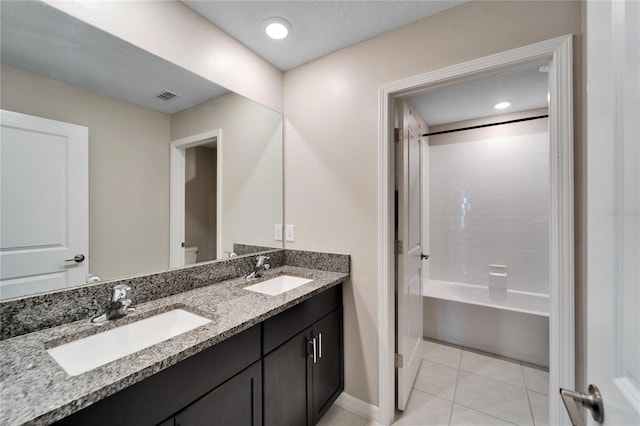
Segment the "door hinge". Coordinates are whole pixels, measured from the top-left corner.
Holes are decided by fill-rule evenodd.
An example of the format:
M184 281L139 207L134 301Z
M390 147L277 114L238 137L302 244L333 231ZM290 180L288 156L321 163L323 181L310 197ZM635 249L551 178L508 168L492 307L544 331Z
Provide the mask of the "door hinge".
M401 354L396 353L394 359L394 367L397 368L403 368L403 355Z
M400 141L400 129L398 128L394 128L394 141L395 143L399 143Z
M395 254L402 254L403 252L403 242L399 240L397 241L395 241L395 246L394 248Z

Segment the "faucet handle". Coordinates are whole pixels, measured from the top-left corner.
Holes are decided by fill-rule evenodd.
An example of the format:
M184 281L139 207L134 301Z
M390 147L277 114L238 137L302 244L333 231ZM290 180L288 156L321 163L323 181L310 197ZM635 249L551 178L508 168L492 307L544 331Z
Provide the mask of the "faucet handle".
M112 289L112 301L115 302L120 301L126 298L127 297L127 293L131 290L131 287L125 284L121 284L114 286Z
M270 257L261 255L260 255L256 257L256 266L259 267L264 265L265 261L270 259Z

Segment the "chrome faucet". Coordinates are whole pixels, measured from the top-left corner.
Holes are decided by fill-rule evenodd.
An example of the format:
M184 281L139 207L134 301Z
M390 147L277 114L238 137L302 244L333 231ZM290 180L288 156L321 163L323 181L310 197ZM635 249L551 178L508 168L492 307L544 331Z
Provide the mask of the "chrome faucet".
M246 276L246 279L249 280L256 278L262 277L265 270L268 270L270 267L270 265L264 262L270 259L269 257L260 255L256 257L256 264L253 271L249 272Z
M121 284L113 287L112 292L111 299L105 312L102 314L92 318L91 322L96 323L102 323L106 321L119 318L135 311L135 308L130 307L132 301L127 298L127 294L131 289L131 287L127 285Z

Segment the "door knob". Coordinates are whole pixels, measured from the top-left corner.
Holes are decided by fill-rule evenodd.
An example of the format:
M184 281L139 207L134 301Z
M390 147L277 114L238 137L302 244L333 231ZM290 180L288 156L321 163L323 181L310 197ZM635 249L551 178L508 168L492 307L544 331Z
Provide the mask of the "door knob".
M66 259L65 262L69 262L73 261L77 263L81 263L85 260L85 256L83 254L79 254L75 256L71 259Z
M604 421L604 409L602 396L597 386L589 384L588 393L578 392L561 388L560 393L564 404L566 408L573 426L584 426L585 423L579 410L578 404L587 407L591 412L593 418L596 422L601 423Z
M426 260L429 259L430 256L427 254L421 254L420 258L421 256L421 260L422 259Z

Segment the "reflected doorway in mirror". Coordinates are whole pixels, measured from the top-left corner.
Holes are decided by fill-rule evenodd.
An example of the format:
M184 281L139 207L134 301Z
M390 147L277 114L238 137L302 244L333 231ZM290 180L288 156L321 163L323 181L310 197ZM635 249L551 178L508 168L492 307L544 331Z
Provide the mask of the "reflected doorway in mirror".
M222 220L220 207L222 203L222 175L221 171L222 155L222 129L218 129L206 132L171 142L170 201L170 268L180 267L185 265L186 219L186 209L187 190L186 186L187 178L187 156L193 155L196 151L186 152L189 150L207 147L216 149L215 160L215 229L221 229ZM198 261L216 259L216 254L222 252L220 232L215 232L215 244L212 258L204 259L198 255ZM195 244L189 240L189 244Z

